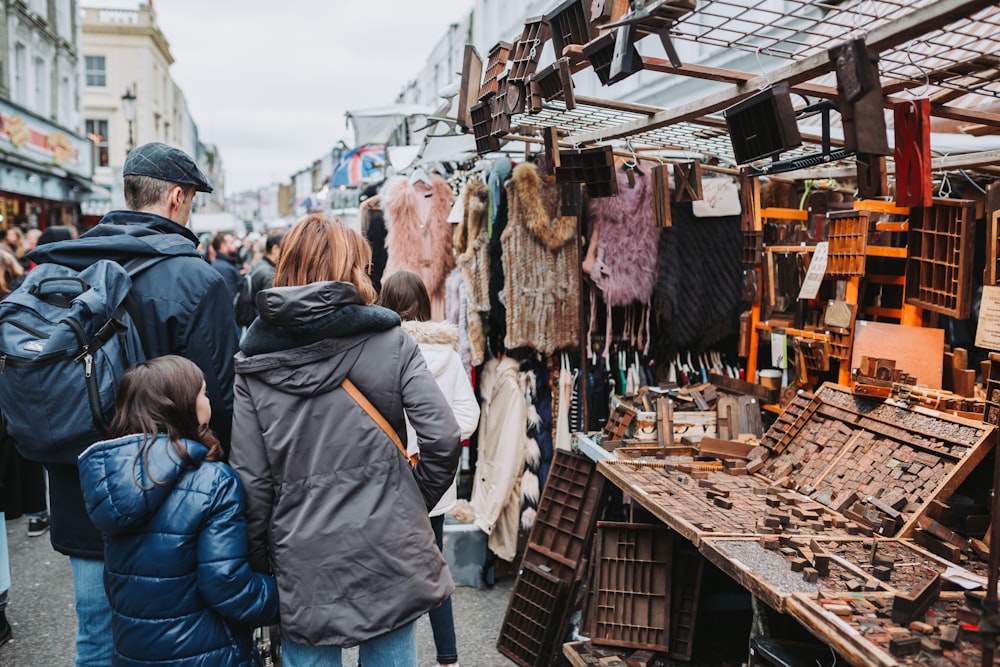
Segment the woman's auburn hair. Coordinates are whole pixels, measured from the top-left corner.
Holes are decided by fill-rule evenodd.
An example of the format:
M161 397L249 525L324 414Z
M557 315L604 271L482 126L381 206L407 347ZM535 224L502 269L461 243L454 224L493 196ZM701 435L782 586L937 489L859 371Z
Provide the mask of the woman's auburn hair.
M364 305L372 305L377 299L377 294L368 275L372 252L367 240L358 232L345 224L338 218L322 213L312 213L301 218L284 237L281 246L281 255L275 270L273 287L299 286L318 282L339 281L352 283L357 289Z

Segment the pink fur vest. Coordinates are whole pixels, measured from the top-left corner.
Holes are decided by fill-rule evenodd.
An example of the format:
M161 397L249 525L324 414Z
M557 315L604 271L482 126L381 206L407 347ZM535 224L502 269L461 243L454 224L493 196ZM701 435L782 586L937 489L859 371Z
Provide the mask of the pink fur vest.
M384 278L399 270L408 270L417 274L423 279L432 303L433 319L444 320L445 280L455 266L452 244L452 229L447 220L454 196L444 179L436 175L431 175L432 188L427 189L421 185L411 185L406 177L394 177L387 180L380 192L380 200L384 213L387 230L386 245L388 255Z

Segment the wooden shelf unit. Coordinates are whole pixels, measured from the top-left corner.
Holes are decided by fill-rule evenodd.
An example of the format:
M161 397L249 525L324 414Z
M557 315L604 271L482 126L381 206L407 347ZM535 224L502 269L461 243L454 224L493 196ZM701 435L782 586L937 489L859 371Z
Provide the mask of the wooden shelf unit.
M862 284L890 286L898 289L901 295L907 292L907 275L868 274L866 268L867 258L907 259L907 247L873 245L867 242L873 226L886 225L877 231L906 231L910 226L908 220L881 221L871 222L881 216L907 216L911 209L880 200L861 200L854 203L852 211L830 213L830 249L826 279L845 279L844 301L857 306L858 315L878 321L893 320L904 326L922 326L924 310L901 296L899 307L865 303ZM850 364L853 345L853 331L799 329L761 320L761 302L751 307L751 340L746 373L749 381L755 381L758 365L760 332L781 332L790 337L825 341L829 346L831 359L840 361L838 382L843 385L850 384ZM762 208L758 224L758 230L767 222L777 220L807 220L808 211L794 209ZM815 253L815 246L777 245L763 247L763 253Z

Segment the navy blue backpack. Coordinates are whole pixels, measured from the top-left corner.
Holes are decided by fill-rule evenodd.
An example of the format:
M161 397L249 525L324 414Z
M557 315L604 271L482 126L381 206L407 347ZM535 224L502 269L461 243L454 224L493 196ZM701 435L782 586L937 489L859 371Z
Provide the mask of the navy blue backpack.
M29 273L23 283L0 303L0 412L7 432L24 458L50 463L75 463L78 455L92 443L106 438L107 427L113 415L119 379L126 369L145 358L142 345L126 305L132 285L131 278L167 257L139 257L125 264L103 259L80 271L55 263L41 263Z

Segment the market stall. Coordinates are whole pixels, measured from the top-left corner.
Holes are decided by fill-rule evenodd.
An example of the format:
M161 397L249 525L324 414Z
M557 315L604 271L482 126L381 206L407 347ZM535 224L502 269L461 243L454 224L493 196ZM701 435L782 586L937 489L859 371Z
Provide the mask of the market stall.
M989 393L1000 365L978 367L1000 338L989 329L964 337L980 287L997 287L999 115L996 52L1000 12L993 2L963 0L842 3L655 0L635 3L566 0L481 56L466 46L462 83L450 123L472 134L479 157L452 174L455 269L453 319L466 333L470 369L497 357L517 362L529 397L527 438L541 450L540 464L508 441L510 458L540 478L542 493L534 506L520 497L523 561L498 646L519 665L543 665L561 654L580 665L602 659L574 641L560 651L570 605L580 603L593 646L627 647L691 659L698 592L684 586L708 562L776 612L791 617L853 664L898 664L911 654L958 656L957 665L989 653L992 634L968 629L985 586L987 546L984 522L958 526L947 502L988 459L1000 410ZM590 71L609 86L642 70L676 78L678 93L703 82L702 92L666 108L577 95L572 77ZM643 510L643 526L600 525L601 478ZM693 46L729 49L733 68L686 62ZM656 34L667 58L639 55L635 43ZM644 581L626 592L601 588L606 576ZM577 448L589 455L566 458L569 431L603 436L576 435ZM647 555L633 561L612 556L624 543ZM978 597L939 591L964 585L980 591ZM997 297L985 288L982 307L992 313ZM618 603L650 614L623 618ZM975 250L987 246L983 277ZM620 412L620 402L641 400L646 404ZM629 448L657 445L659 456ZM948 621L927 625L929 610ZM761 407L774 426L761 429ZM516 485L503 490L517 503Z

